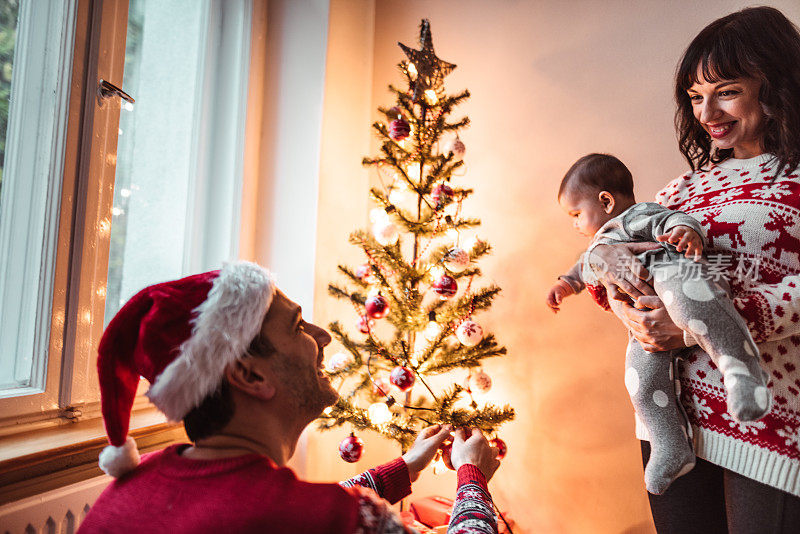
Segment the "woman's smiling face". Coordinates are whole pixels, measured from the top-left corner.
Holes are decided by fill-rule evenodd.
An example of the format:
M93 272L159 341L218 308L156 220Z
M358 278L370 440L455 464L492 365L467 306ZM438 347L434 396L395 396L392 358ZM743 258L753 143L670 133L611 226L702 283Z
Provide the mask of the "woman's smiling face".
M687 91L692 104L694 116L714 141L714 145L720 149L733 149L733 157L741 159L758 156L763 153L763 130L765 115L758 98L761 82L753 78L725 79L713 82L706 81L699 71L696 82Z

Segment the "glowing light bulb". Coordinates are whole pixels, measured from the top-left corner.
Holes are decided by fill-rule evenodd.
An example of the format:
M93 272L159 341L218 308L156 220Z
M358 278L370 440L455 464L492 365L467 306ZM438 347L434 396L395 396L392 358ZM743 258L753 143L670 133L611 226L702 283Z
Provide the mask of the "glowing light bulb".
M370 405L368 409L368 416L371 422L376 425L385 424L391 420L391 413L387 405L383 402L378 402Z
M433 89L429 89L424 92L424 97L426 101L429 105L433 105L437 104L438 100L438 98L434 90Z
M418 182L420 178L420 169L419 164L413 163L407 167L406 172L409 178L413 181Z
M416 79L418 72L414 64L413 63L409 63L407 68L408 72L412 79Z
M434 321L427 322L427 324L423 332L423 336L427 341L432 341L438 337L442 330L441 325Z
M445 232L446 238L454 242L457 242L459 237L459 231L454 228L450 228ZM468 248L467 250L472 250Z
M442 459L440 455L437 461L433 462L433 472L435 475L439 475L447 471L448 469L443 459Z
M332 407L329 406L323 410L323 414L326 416L330 416L332 413Z
M437 279L441 277L445 274L444 268L438 265L436 265L430 269L430 273L433 278Z

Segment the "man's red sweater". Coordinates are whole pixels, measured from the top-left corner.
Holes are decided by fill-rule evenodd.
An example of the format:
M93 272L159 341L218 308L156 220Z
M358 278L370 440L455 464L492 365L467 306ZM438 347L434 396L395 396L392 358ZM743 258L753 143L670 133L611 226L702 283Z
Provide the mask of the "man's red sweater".
M307 534L405 531L396 515L377 495L393 503L411 493L408 468L401 458L370 470L343 484L347 489L338 484L322 484L299 481L290 468L280 468L269 459L255 454L214 460L186 459L179 454L187 445L173 445L161 451L144 456L136 470L111 483L98 499L79 529L80 534L132 532L145 533L295 532ZM477 484L485 489L485 480L475 466L467 465L459 473L459 482ZM486 504L491 512L491 499Z

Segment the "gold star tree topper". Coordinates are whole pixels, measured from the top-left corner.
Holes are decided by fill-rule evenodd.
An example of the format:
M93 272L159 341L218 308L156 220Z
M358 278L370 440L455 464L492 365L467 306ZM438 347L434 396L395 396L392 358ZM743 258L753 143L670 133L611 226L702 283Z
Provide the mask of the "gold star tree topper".
M401 43L397 43L407 56L417 72L417 76L414 84L413 101L420 102L425 96L426 91L432 90L438 95L443 84L443 78L455 69L457 65L440 60L435 54L433 46L429 19L423 19L420 26L420 50L412 49Z

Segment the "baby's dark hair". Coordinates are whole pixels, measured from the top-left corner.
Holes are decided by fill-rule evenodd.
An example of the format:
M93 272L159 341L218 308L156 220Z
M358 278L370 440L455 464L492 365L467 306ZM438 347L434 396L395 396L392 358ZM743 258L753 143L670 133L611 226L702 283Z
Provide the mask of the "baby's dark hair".
M566 191L576 191L583 194L590 194L602 191L607 191L613 194L634 198L633 183L632 175L628 168L617 158L609 154L591 153L577 160L569 169L562 180L558 194L559 199Z

